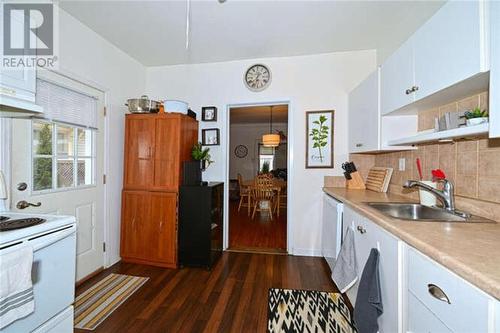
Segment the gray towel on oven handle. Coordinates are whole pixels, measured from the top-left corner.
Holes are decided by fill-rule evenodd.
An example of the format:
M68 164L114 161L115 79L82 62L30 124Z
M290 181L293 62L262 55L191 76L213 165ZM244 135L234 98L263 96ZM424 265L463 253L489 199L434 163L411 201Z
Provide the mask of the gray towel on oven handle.
M378 249L372 248L362 273L358 289L354 311L354 320L359 333L376 333L378 330L378 318L383 312L383 306L380 287L379 268L379 261L380 255Z
M344 293L354 285L358 279L358 272L355 249L354 234L352 227L348 227L343 242L340 252L332 272L332 278L341 293Z

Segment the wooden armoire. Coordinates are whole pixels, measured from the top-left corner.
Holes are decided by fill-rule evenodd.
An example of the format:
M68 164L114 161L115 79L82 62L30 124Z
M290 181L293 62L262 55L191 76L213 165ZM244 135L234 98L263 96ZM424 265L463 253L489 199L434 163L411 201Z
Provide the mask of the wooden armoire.
M177 267L178 194L181 183L183 162L191 160L191 149L198 140L198 122L194 119L183 114L162 112L155 114L126 114L124 173L122 199L121 238L121 249L120 253L123 261L173 268Z

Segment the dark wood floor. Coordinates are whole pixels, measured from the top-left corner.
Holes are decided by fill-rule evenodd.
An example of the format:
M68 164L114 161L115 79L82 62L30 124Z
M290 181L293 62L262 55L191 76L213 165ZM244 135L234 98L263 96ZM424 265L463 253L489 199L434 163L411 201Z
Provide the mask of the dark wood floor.
M140 276L147 276L151 279L94 330L95 333L134 332L265 332L267 324L267 292L270 287L330 291L337 291L329 276L329 269L322 258L300 257L281 255L225 252L212 271L194 268L186 268L175 270L142 265L119 263L102 272L77 288L78 295L111 272ZM88 331L75 329L76 333L88 333Z
M230 201L229 206L230 213L229 226L229 248L233 250L249 250L265 252L278 252L286 253L286 245L287 241L286 236L287 225L286 216L286 210L282 209L279 217L273 215L273 220L271 221L268 214L264 212L261 214L257 212L253 220L248 216L246 207L242 207L238 213L238 201Z

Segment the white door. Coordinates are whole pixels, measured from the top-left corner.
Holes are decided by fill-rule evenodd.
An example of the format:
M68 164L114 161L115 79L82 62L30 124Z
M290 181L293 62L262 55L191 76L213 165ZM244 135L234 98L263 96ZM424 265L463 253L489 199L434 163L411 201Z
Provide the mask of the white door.
M88 86L51 72L43 72L42 79L74 92L78 92L86 96L94 96L96 100L89 98L89 105L96 106L97 122L97 131L70 124L40 120L14 119L12 127L12 198L11 202L12 210L30 213L51 213L76 216L77 222L77 281L103 267L104 263L103 243L104 223L104 192L103 177L104 155L104 97L103 93ZM42 206L19 209L16 206L22 199L35 204L39 202ZM22 182L27 184L27 190L17 189Z
M415 85L419 87L415 94L416 100L423 98L484 71L485 58L484 45L482 45L484 19L482 13L482 4L478 1L449 1L438 12L417 31L413 37L414 43Z
M414 83L413 43L411 38L398 49L382 64L380 81L381 87L381 114L385 114L391 112L409 104L414 101L414 93L406 93L406 89L411 89Z

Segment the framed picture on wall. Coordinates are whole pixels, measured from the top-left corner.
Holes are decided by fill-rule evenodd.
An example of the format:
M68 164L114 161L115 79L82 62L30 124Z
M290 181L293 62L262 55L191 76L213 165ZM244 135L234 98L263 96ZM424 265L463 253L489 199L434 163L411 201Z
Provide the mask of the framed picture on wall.
M208 129L203 129L202 132L202 145L205 146L211 146L220 145L220 140L219 129L217 128L212 128Z
M310 111L306 112L306 168L333 168L333 159L334 149L333 145L334 129L334 110L328 110L326 111Z
M217 107L213 106L210 106L206 107L202 107L202 121L213 121L213 122L217 121Z

